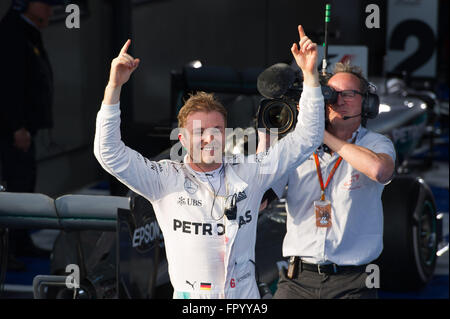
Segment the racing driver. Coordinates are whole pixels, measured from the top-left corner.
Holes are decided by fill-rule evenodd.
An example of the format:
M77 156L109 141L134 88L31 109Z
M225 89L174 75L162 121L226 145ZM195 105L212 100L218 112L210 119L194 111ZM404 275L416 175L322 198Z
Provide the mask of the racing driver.
M235 156L229 161L224 161L222 156L225 142L226 110L211 94L200 92L190 97L178 114L180 132L178 136L187 153L182 163L170 160L151 161L123 144L120 132L120 90L141 62L127 53L131 40L127 41L116 58L112 60L109 80L102 104L97 116L94 146L94 154L103 168L131 189L151 202L164 237L171 283L174 289L173 298L260 298L255 276L255 247L258 210L265 191L283 175L299 166L322 143L324 128L324 99L320 88L317 67L317 45L310 40L299 25L300 42L293 44L291 51L304 75L304 88L300 101L300 108L296 129L265 152L248 156Z

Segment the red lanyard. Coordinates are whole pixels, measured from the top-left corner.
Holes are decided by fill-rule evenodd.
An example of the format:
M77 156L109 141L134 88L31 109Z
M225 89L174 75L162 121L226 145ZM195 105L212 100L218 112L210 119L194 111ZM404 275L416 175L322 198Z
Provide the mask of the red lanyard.
M334 174L336 170L340 164L342 160L342 158L340 155L332 170L331 171L326 183L324 187L320 166L319 160L317 154L317 150L314 154L316 166L318 177L322 192L321 193L321 201L325 200L325 190ZM351 144L355 143L357 137L358 131L357 133L354 137L351 142Z
M342 158L340 155L329 175L326 183L324 187L323 181L319 160L317 154L317 152L314 152L314 156L315 160L317 173L321 189L322 190L321 195L321 201L325 200L325 190L329 183L335 172L342 160Z

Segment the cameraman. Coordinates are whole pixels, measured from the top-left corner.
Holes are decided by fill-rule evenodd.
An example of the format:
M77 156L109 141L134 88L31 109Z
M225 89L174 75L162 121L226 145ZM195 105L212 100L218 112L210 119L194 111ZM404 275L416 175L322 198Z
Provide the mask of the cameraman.
M323 145L291 174L283 177L273 189L278 196L282 197L286 184L287 231L283 244L283 257L290 257L288 271L280 271L280 278L274 298L312 298L316 299L347 298L377 298L377 291L366 287L366 267L381 254L383 243L383 213L381 197L384 186L391 181L394 173L395 151L392 142L384 136L370 131L361 125L365 123L363 104L368 98L369 83L363 77L359 68L347 64L337 63L334 70L334 75L328 80L328 85L337 92L337 102L326 105L326 128L324 135ZM259 152L265 147L263 140L258 147Z

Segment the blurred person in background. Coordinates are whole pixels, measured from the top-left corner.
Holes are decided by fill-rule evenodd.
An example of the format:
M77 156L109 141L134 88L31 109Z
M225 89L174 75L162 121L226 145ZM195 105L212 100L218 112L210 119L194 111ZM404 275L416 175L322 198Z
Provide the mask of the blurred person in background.
M1 164L0 181L8 192L34 192L36 177L36 156L34 139L39 129L52 128L53 76L52 69L42 39L41 31L49 25L49 21L53 13L52 6L62 4L62 0L13 0L9 10L0 22L0 39L2 46L0 53L0 58L2 62L2 75L0 79L0 160ZM49 253L36 247L26 230L12 230L10 234L10 256L8 262L8 270L25 271L25 264L15 256L48 257Z

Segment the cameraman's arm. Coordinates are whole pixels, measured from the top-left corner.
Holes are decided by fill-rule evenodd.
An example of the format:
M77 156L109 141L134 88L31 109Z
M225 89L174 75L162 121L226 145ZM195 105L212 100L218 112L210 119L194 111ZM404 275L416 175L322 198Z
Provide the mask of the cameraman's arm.
M382 144L380 141L374 150L344 141L325 131L324 134L324 143L334 151L336 152L355 169L359 171L371 179L379 183L385 184L393 177L395 166L395 152L392 143L386 137Z

